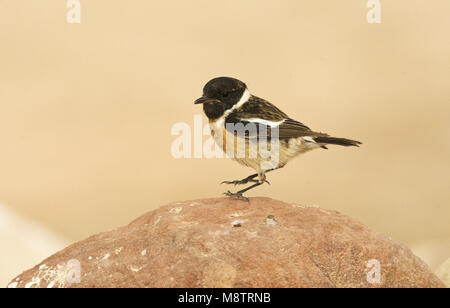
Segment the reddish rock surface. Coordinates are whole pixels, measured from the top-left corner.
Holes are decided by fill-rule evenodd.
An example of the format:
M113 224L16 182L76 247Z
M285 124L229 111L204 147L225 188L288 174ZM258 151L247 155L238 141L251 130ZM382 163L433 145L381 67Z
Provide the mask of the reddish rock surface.
M251 198L251 203L225 198L219 198L173 203L147 213L124 227L95 235L72 245L50 257L11 281L9 287L323 287L445 287L442 283L419 258L415 257L407 247L373 231L356 221L337 212L317 208L285 203L267 198ZM66 276L77 277L73 273L74 268L67 265L70 259L78 260L81 266L79 283L69 283ZM378 263L379 267L379 281L376 274Z

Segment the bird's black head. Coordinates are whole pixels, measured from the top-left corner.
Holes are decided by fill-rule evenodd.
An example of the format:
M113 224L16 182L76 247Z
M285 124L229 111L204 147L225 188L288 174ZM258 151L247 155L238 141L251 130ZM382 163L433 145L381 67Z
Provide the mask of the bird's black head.
M203 87L203 96L195 101L196 104L203 104L203 108L206 115L209 119L217 119L227 110L233 107L237 103L238 103L247 88L245 84L239 80L229 77L219 77L211 80Z

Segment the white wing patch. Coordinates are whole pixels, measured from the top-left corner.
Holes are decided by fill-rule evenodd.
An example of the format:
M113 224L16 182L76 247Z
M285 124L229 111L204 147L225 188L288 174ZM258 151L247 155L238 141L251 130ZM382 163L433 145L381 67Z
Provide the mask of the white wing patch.
M309 142L316 143L316 142L312 137L306 136L301 138L303 138L303 140L306 140L304 141Z
M242 120L250 122L255 123L263 124L272 127L276 127L283 123L286 120L283 120L275 122L262 119L256 118L253 118L249 119L242 119Z

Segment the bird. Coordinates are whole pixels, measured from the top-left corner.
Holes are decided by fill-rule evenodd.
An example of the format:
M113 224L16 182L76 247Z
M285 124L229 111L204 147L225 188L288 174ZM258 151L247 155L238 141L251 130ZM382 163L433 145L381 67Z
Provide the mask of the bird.
M202 104L204 113L208 119L210 130L216 144L230 157L245 166L252 168L257 172L241 180L225 181L221 184L242 185L251 183L251 185L234 193L229 190L223 194L249 202L249 198L243 195L249 190L268 182L266 178L266 173L282 168L292 159L303 153L316 149L328 149L327 145L352 146L358 147L362 143L358 141L344 138L333 137L325 133L314 131L304 124L291 118L272 103L262 98L252 95L244 82L232 77L216 77L207 82L203 88L203 95L195 100L194 104Z

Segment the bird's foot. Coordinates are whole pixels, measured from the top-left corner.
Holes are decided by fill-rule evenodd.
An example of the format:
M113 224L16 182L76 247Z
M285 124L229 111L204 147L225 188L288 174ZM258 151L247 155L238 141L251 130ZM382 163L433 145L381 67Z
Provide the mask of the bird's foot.
M243 195L241 192L233 193L229 191L225 192L224 195L226 195L226 196L235 198L245 201L249 202L249 198L244 196Z

